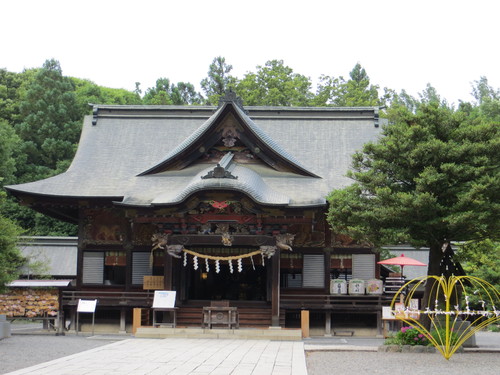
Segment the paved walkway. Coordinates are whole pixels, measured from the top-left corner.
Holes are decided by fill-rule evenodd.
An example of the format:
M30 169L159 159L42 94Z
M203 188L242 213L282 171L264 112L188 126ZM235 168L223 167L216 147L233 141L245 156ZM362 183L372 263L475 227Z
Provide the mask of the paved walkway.
M55 375L77 375L90 374L94 375L105 374L157 374L166 375L203 374L220 375L224 374L239 375L251 374L258 375L307 375L303 342L297 342L258 340L230 340L190 339L128 339L83 352L9 373L11 375L29 374L38 375L48 374Z

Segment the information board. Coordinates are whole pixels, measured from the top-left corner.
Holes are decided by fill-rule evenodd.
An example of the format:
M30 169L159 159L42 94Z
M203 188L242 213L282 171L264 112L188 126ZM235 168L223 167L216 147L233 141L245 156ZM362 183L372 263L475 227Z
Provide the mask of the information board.
M153 309L164 308L175 308L176 291L175 291L156 290L154 294L153 306L152 307Z
M96 308L97 300L98 299L92 300L85 300L79 299L77 308L77 312L88 313L94 313Z

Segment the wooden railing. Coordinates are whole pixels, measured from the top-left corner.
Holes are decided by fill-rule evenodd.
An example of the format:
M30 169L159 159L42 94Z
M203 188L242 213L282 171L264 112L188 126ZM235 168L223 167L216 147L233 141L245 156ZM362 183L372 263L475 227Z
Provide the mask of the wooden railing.
M337 295L315 294L282 294L280 300L280 307L284 309L295 309L345 311L372 312L381 311L381 307L390 303L392 299L392 296L376 295Z
M154 294L154 291L130 292L117 291L113 292L109 291L62 291L62 302L63 306L76 306L79 299L98 299L98 306L118 306L141 307L148 307L152 306Z

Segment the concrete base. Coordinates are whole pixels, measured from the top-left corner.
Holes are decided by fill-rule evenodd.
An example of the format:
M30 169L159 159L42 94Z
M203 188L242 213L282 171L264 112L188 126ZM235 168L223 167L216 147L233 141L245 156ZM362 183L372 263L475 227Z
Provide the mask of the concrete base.
M11 331L10 322L7 321L5 315L0 315L0 339L11 337Z
M186 328L146 327L139 327L134 337L141 338L203 338L226 339L261 339L279 341L300 341L302 338L301 329L282 329L278 330L272 329L224 329Z

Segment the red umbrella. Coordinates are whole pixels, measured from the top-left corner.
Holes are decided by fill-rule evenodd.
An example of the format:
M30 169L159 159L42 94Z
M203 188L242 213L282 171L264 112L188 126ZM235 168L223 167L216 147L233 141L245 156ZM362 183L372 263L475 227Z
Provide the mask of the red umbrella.
M400 256L392 258L377 262L378 264L393 265L399 265L401 268L401 276L403 276L403 270L404 266L425 266L427 265L415 259L409 257L405 257L405 256L406 255L402 254Z

